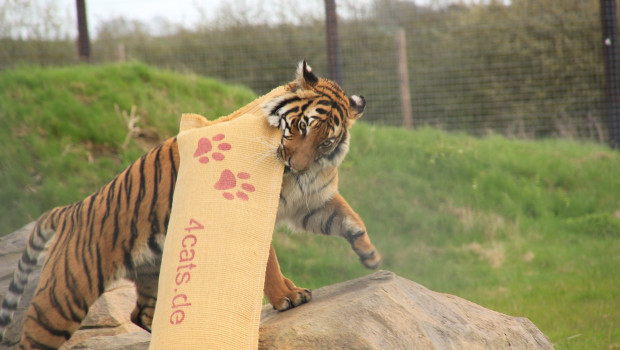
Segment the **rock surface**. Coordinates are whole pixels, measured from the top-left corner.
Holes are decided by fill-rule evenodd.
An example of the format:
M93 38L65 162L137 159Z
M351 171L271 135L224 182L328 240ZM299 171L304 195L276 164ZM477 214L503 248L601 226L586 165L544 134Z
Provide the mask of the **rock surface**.
M313 300L306 305L281 313L275 311L267 304L262 310L259 348L264 349L490 349L553 349L549 339L543 334L526 318L513 317L498 313L452 295L438 293L387 271L380 271L365 277L321 288L313 292ZM130 322L129 315L135 304L135 292L131 282L121 281L113 286L94 304L81 328L63 348L72 349L149 349L150 334ZM0 239L0 297L4 296L14 267L24 245L30 226ZM15 325L9 332L9 339L18 339L22 309ZM31 298L33 286L26 297L26 301Z
M534 326L528 319L504 315L452 295L437 293L388 271L380 271L365 277L321 288L313 292L313 300L307 305L282 313L277 313L267 308L263 310L261 321L260 348L269 349L498 349L553 349L549 339Z

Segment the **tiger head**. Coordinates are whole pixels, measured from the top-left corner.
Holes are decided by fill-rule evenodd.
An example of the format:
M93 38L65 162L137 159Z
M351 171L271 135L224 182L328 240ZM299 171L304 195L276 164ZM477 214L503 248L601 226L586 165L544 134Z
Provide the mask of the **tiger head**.
M338 166L348 151L349 137L348 130L354 123L363 114L366 102L362 96L353 95L349 97L344 92L335 82L315 76L310 66L304 60L298 66L296 79L287 86L287 93L275 99L266 105L264 109L270 124L282 130L283 136L277 151L277 157L285 164L285 170L300 175L314 169L320 169L331 166Z

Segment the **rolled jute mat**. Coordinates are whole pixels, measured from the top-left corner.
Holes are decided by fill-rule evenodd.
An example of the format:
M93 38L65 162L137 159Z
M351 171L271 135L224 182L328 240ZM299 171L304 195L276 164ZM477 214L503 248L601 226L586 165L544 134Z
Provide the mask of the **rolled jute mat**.
M285 92L286 87L280 87L226 117L210 122L196 114L183 115L180 132L177 138L180 157L180 163L160 272L158 298L153 322L150 349L257 349L259 325L266 265L277 211L283 171L283 165L275 157L275 151L280 142L282 132L268 124L267 119L261 108L265 102Z

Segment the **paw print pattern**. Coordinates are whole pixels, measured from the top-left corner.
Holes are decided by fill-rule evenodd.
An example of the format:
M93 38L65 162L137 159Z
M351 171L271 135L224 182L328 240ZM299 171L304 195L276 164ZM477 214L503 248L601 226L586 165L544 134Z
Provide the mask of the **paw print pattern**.
M205 137L199 139L197 147L195 152L193 156L195 158L199 157L198 159L200 163L206 164L210 161L209 157L209 153L212 151L214 142L217 142L217 150L224 152L225 151L229 151L231 148L231 144L224 142L220 142L225 138L225 134L218 134L213 136L211 141ZM220 161L224 160L225 156L223 153L216 151L211 154L211 158L212 158L216 161Z
M239 172L236 176L228 169L222 170L222 172L218 181L214 186L215 189L223 191L222 196L228 200L232 200L236 197L244 201L248 201L249 199L248 193L255 192L255 187L250 184L245 182L240 184L239 188L237 188L237 178L241 180L247 180L250 178L250 174L245 172ZM235 194L233 194L234 190L237 190ZM232 190L231 193L227 191Z

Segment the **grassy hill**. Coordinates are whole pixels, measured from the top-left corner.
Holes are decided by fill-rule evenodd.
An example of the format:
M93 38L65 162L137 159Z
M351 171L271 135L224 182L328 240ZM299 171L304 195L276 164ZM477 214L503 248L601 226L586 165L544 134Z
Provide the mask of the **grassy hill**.
M243 87L226 85L215 80L157 70L141 64L124 65L84 66L69 68L45 68L26 67L21 69L0 71L0 171L2 182L0 186L0 233L7 233L34 219L51 207L80 200L101 186L156 143L177 133L181 113L194 112L213 118L227 114L255 98L253 92ZM138 137L125 145L126 137L130 131L128 119L132 116L139 118L136 124L139 129L133 128Z
M364 219L372 239L384 257L383 267L435 290L460 296L503 313L528 317L554 342L557 349L620 349L620 165L620 155L603 146L563 140L525 141L493 136L477 138L430 129L410 131L395 128L375 127L360 122L353 128L352 150L341 168L341 192ZM180 113L195 112L211 117L229 113L255 96L245 88L226 86L213 80L161 71L137 64L57 69L26 68L0 72L0 232L7 233L32 220L51 206L73 202L94 191L141 154L153 142L176 133ZM284 272L300 286L314 288L367 274L344 239L295 233L280 228L273 238ZM133 105L143 136L125 143L128 127L123 115L129 115Z

